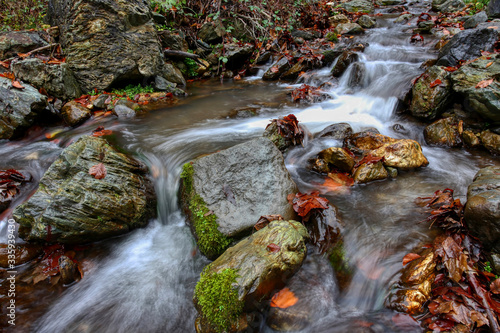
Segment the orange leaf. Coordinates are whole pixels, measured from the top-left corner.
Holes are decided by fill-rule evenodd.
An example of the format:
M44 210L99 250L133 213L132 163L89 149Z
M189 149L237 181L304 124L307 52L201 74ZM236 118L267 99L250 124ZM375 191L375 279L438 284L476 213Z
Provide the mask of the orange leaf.
M494 79L488 79L490 80L485 80L481 81L476 85L476 89L479 88L484 88L488 87L492 82L493 84Z
M271 71L272 73L276 73L280 71L279 70L277 66L273 66L272 68L271 66Z
M267 250L270 252L274 252L272 253L279 252L280 248L281 247L273 243L272 243L268 245L267 246Z
M239 74L233 77L235 78L232 79L237 80L241 80L241 76Z
M490 67L493 63L494 62L490 62L484 67L486 68Z
M30 55L30 53L17 53L18 56L23 59L29 57Z
M271 307L276 307L285 309L294 305L297 303L298 299L292 291L288 288L281 289L278 293L274 294L271 300Z
M10 66L10 61L0 61L0 65L3 67L8 69Z
M453 72L457 70L457 67L444 67L444 70L449 72Z
M439 79L436 79L436 80L430 83L430 87L433 88L441 84L443 82Z
M492 293L496 294L500 294L500 278L498 278L490 284L490 289Z
M19 89L24 89L25 87L21 85L22 84L18 81L13 81L12 84L13 87Z
M15 77L13 73L9 72L4 72L6 73L1 73L0 76L3 77L4 77L11 80L15 80Z
M93 176L94 176L95 179L103 179L107 174L106 168L105 167L103 163L99 163L99 164L92 166L89 170L89 174Z
M403 259L403 266L416 259L420 258L421 256L417 254L413 253L408 253L410 254L405 255Z

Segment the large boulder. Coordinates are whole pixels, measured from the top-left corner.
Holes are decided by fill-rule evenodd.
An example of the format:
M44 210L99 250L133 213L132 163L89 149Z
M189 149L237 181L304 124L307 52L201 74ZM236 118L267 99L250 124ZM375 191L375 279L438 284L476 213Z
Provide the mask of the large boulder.
M225 56L228 60L226 64L226 68L231 69L239 69L245 62L245 61L249 59L253 52L254 48L251 44L245 44L240 46L239 44L235 43L225 44Z
M500 0L490 0L487 7L486 11L488 15L488 17L493 18L500 18Z
M16 56L18 52L19 53L26 53L34 49L49 45L48 44L47 41L41 37L39 33L34 31L11 31L7 32L0 32L0 60Z
M361 0L353 0L342 4L341 7L345 9L349 12L358 12L369 13L373 12L374 7L372 2L371 1Z
M488 250L492 250L496 252L500 252L500 166L489 166L478 171L474 178L473 182L469 185L467 195L467 202L465 206L465 219L470 231L480 239Z
M436 11L437 12L449 13L453 12L460 11L465 8L465 4L464 1L460 0L433 0L432 3L432 10Z
M135 228L145 226L155 212L156 206L152 182L146 176L147 169L144 164L119 152L108 144L103 138L84 136L64 150L57 160L51 165L40 181L39 187L35 194L25 203L16 208L13 215L20 225L19 234L24 240L68 243L86 243L125 233ZM92 170L104 172L94 176L90 174L90 168L103 163Z
M37 58L31 58L12 63L11 67L15 77L28 83L39 89L44 88L50 96L56 97L63 100L68 100L76 98L82 95L80 88L72 72L67 63L55 64L48 64Z
M428 119L433 119L442 114L451 101L452 94L451 83L448 72L442 67L438 66L432 66L421 76L417 80L412 88L412 100L409 109L413 116Z
M37 89L21 82L25 89L17 89L12 86L12 81L6 78L0 77L0 139L8 139L20 134L20 131L32 125L39 117L45 113L47 105L47 97L39 93Z
M285 166L282 154L271 141L265 138L258 138L198 159L191 163L185 164L182 175L181 198L182 207L188 217L191 228L197 240L200 251L208 257L213 259L219 256L229 245L233 239L237 239L249 233L262 215L280 214L286 219L294 218L295 214L287 199L287 195L297 191L296 185L292 180Z
M451 74L451 80L453 84L453 89L464 98L464 106L467 111L472 112L476 112L488 121L495 122L500 122L500 84L497 79L500 74L500 54L492 54L494 55L482 56L475 61L462 67ZM492 80L487 86L481 87L480 82L485 82L488 80Z
M162 74L164 60L160 43L155 29L151 11L147 1L141 0L110 0L88 1L70 0L64 1L50 0L48 13L50 24L60 26L60 41L65 52L67 64L72 69L83 92L88 92L96 88L100 90L108 89L116 83L131 80L137 80Z
M242 329L240 318L245 311L251 311L256 309L258 304L269 297L272 291L283 286L284 282L299 269L306 256L307 250L304 242L308 237L306 228L300 222L280 220L282 221L272 221L269 225L244 239L234 246L226 250L220 257L205 268L195 289L193 300L200 316L198 332L233 332L237 330L238 322L240 322L238 329Z
M494 52L494 47L499 35L498 29L488 29L488 27L479 27L475 29L464 30L458 33L439 51L438 60L436 64L440 66L456 66L460 60L470 60L481 57L483 51Z

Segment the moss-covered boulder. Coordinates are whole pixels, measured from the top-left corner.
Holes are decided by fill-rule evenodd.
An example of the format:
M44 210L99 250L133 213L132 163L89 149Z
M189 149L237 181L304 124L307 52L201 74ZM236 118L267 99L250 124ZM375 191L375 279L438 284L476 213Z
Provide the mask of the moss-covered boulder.
M202 157L184 165L181 177L182 181L181 190L181 203L201 252L209 258L214 259L220 255L230 244L233 240L238 239L248 234L262 215L280 214L286 219L294 218L295 214L287 199L288 194L297 192L297 188L286 169L282 154L271 141L265 138L258 138L210 155Z
M427 119L434 119L443 113L451 101L452 90L448 72L443 67L437 66L432 66L416 81L412 89L412 100L409 108L412 115L416 117Z
M234 246L226 250L220 257L205 268L195 289L193 301L201 319L198 321L199 331L204 332L233 332L242 328L237 326L244 311L254 311L257 304L269 297L272 291L283 286L284 282L298 270L306 256L307 249L304 242L308 236L306 228L299 222L279 220L281 221L272 221L269 225L244 239Z
M156 204L152 182L146 177L147 169L144 164L118 151L101 138L89 136L84 136L64 150L57 160L52 164L40 181L38 190L27 202L17 207L14 212L14 217L20 224L19 234L25 240L67 243L86 243L125 233L135 228L145 226L155 212ZM97 179L88 171L94 166L101 163L105 170L104 178Z

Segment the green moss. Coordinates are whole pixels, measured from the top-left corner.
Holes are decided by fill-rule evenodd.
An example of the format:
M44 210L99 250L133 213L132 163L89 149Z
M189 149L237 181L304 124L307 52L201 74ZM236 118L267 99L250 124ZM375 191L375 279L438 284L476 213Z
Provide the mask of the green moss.
M132 99L138 94L143 93L151 93L155 92L154 88L152 86L148 85L146 86L129 84L125 88L119 89L113 89L111 93L121 96L125 95Z
M227 248L232 241L232 238L227 237L218 230L217 216L213 212L211 213L202 197L193 191L193 167L191 163L186 163L181 174L185 193L191 215L192 221L198 241L198 245L201 252L210 258L216 258Z
M218 273L209 272L210 266L208 266L201 275L200 279L195 288L194 298L201 310L202 315L216 328L220 331L228 330L232 326L237 324L237 321L243 310L244 302L238 298L238 290L233 287L239 274L233 269L227 268Z
M338 241L328 252L328 256L330 263L334 270L336 274L339 285L341 289L345 289L349 284L352 278L353 273L347 256L344 248L343 241Z

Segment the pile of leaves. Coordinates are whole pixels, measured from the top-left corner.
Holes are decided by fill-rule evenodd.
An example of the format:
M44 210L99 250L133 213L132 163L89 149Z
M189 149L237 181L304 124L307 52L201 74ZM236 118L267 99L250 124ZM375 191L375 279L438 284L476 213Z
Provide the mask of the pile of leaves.
M0 7L0 31L38 29L42 27L43 23L43 17L45 17L48 0L21 0L17 1L2 1Z
M436 237L432 246L437 259L436 276L432 286L431 298L426 304L427 311L420 319L423 325L434 332L449 331L455 329L465 330L469 332L478 332L484 330L487 326L491 332L499 332L500 298L496 295L499 293L500 279L495 279L495 275L483 270L484 255L480 241L469 234L468 230L463 220L464 207L458 199L453 199L453 190L447 189L441 191L436 191L433 197L417 198L417 204L429 209L430 215L425 221L444 230L443 234ZM412 254L405 256L407 262L416 259L419 255Z
M319 100L323 95L321 92L320 88L304 84L299 87L295 89L291 92L291 97L293 102L294 102L304 101L312 103L320 101Z
M23 182L28 181L21 173L13 169L7 170L0 170L0 203L4 202L8 202L12 200L19 192L19 187Z
M298 121L294 114L290 114L281 118L277 119L273 119L269 125L267 125L266 129L273 124L276 124L279 135L283 138L290 141L295 145L302 145L304 137L304 133L298 124Z

